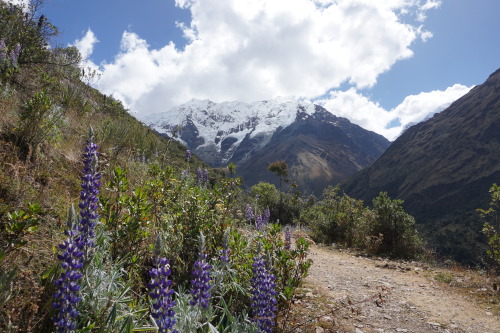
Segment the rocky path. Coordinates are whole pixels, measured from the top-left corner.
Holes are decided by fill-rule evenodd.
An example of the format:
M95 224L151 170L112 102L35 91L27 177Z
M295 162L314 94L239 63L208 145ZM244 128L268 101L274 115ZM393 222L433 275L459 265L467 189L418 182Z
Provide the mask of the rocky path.
M500 332L500 316L491 312L484 306L480 306L464 293L459 293L427 277L425 269L415 265L404 265L378 259L371 259L331 250L313 245L310 250L310 257L313 261L306 283L307 287L297 303L317 314L318 321L307 329L305 325L289 330L300 332L346 332L363 333L416 332L420 333L435 332L452 332L491 333Z

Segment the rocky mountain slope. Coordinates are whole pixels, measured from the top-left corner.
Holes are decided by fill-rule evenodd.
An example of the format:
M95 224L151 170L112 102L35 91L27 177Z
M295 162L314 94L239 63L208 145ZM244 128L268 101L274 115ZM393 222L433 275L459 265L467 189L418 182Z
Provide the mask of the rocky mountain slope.
M276 177L267 170L268 163L278 160L284 160L288 163L291 177L299 186L302 192L320 194L326 185L337 183L374 162L390 144L385 138L351 123L346 119L335 116L320 106L294 100L281 98L276 100L262 101L250 104L235 102L214 103L210 101L192 100L167 112L152 115L142 120L158 132L175 137L206 162L215 167L223 167L233 163L238 166L238 175L244 179L245 185L250 186L262 180L277 183Z
M442 252L466 261L477 256L477 244L480 240L481 223L473 210L481 207L485 208L489 199L488 190L492 183L500 183L500 70L496 70L482 85L477 86L445 110L429 119L410 128L394 142L388 150L371 166L348 180L342 187L348 194L369 202L381 191L387 191L390 196L405 200L405 207L409 213L416 217L417 222L425 226L421 229L433 237L433 244Z

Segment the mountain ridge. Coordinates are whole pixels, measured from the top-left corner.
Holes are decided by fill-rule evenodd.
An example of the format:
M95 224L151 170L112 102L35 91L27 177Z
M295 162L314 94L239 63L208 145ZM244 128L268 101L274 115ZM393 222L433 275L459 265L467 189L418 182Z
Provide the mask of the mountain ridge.
M482 84L475 87L467 94L453 103L446 109L426 121L413 126L403 133L384 153L381 157L368 168L355 175L340 185L348 194L369 202L381 191L387 191L390 196L404 200L406 210L417 218L417 223L425 225L425 230L434 237L436 246L457 259L470 256L465 254L470 249L453 250L446 234L451 230L457 240L463 240L466 234L471 238L469 246L480 239L481 224L474 211L478 208L485 208L489 199L487 193L493 182L500 183L500 70L497 70Z

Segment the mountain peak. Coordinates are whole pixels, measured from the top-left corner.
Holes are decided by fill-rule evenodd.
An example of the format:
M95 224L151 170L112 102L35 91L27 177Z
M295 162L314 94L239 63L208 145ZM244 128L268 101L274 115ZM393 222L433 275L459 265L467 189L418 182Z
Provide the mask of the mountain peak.
M244 177L247 185L263 180L273 182L272 175L267 169L268 164L278 159L285 159L292 171L297 166L294 176L303 185L303 189L318 194L329 184L334 184L364 167L369 165L389 146L389 141L377 134L363 129L344 118L336 117L321 106L287 97L282 97L277 99L246 103L236 101L217 103L206 100L193 99L167 112L148 117L145 122L157 131L171 136L177 130L178 140L195 153L204 161L214 167L220 167L233 163L239 166L239 175ZM312 165L308 161L316 161L318 165ZM303 177L299 172L304 172L308 177ZM312 174L314 168L316 173Z

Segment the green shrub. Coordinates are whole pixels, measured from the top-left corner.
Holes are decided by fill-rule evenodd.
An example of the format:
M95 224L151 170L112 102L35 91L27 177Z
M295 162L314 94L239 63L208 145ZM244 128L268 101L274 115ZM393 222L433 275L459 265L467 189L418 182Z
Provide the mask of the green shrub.
M486 252L487 256L486 261L487 265L494 270L500 273L500 186L494 183L490 189L491 197L490 206L487 210L479 209L477 210L481 216L486 222L484 223L482 231L486 237L487 248Z
M373 211L375 214L373 229L373 235L383 234L383 239L380 248L380 253L388 254L395 257L404 258L410 258L414 257L420 253L422 248L422 241L418 233L415 228L415 221L413 217L404 211L402 200L391 200L388 196L386 192L381 192L373 201Z
M343 246L348 247L363 247L364 237L369 234L369 226L366 225L364 217L365 210L362 201L351 198L346 195L339 195L339 188L328 187L323 194L322 200L305 213L304 217L309 223L315 240L325 243L338 243Z

